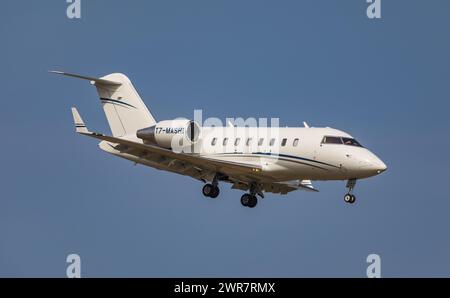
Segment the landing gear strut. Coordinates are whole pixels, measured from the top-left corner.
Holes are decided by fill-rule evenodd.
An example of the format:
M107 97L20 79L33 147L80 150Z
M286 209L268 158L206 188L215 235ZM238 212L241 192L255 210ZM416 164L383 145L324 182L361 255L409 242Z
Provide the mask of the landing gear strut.
M351 204L355 203L356 199L356 198L352 193L353 190L356 184L356 179L349 179L346 186L349 190L349 191L344 197L344 201L347 203Z

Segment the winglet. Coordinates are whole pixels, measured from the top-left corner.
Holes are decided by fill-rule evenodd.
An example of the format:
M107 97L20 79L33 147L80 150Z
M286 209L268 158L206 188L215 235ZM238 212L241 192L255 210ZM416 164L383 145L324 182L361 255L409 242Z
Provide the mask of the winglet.
M90 133L82 119L79 113L75 107L72 107L71 109L76 130L77 133L83 133L85 134Z

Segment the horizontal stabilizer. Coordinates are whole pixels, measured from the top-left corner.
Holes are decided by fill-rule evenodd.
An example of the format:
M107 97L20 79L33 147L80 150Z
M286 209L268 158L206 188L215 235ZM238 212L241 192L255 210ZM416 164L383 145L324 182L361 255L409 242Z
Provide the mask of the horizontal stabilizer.
M83 76L76 74L67 73L59 71L50 71L50 73L52 73L67 76L86 80L91 81L91 83L96 85L115 86L120 86L123 84L122 83L114 81L91 77Z

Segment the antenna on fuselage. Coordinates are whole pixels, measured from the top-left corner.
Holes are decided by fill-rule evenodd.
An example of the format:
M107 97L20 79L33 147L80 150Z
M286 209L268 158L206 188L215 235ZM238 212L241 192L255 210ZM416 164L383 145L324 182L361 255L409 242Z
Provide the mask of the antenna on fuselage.
M303 121L303 124L305 128L310 128L310 127L307 122Z

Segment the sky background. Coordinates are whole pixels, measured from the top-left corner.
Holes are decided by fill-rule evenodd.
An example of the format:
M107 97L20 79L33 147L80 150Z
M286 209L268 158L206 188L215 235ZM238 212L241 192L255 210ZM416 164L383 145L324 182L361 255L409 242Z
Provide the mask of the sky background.
M0 2L0 123L3 131L0 149L0 277L44 276L65 277L66 256L74 252L81 256L82 276L193 277L331 277L366 277L366 256L372 253L380 254L382 276L450 276L450 240L449 149L450 33L450 1L382 1L382 20L369 20L366 16L366 0L333 1L213 0L153 1L83 0L81 20L69 20L66 16L66 1L6 1ZM113 71L128 74L156 119L193 118L193 109L203 109L204 117L280 117L281 125L297 126L306 121L313 126L329 126L347 131L380 157L390 167L382 175L358 182L355 191L358 200L355 205L344 204L345 182L317 182L320 193L294 192L284 196L269 194L255 209L243 208L240 203L241 191L231 190L229 184L222 184L220 200L207 200L201 194L202 184L192 179L133 164L100 151L95 140L75 135L69 107L76 105L91 131L110 132L94 88L86 82L47 74L51 68L100 77Z

